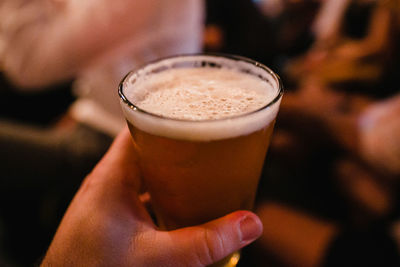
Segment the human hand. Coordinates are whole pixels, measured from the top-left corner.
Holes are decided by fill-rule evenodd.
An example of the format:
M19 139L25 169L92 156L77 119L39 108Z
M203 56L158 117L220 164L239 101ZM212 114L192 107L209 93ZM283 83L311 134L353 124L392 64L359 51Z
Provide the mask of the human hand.
M70 205L60 225L43 261L41 266L204 266L209 265L220 260L250 243L260 236L262 231L262 223L256 215L247 211L238 211L202 225L169 231L160 231L154 224L139 197L140 180L136 157L128 130L126 128L117 138L107 153L85 180Z
M363 57L365 53L363 51L362 43L355 41L346 41L337 47L333 52L334 55L336 59L347 60L354 60L359 59Z
M322 48L315 48L312 49L304 55L294 59L290 61L286 64L284 72L285 72L287 76L296 81L303 81L305 77L312 75L316 70L319 70L320 65L324 63L324 61L328 59L330 54L329 50Z

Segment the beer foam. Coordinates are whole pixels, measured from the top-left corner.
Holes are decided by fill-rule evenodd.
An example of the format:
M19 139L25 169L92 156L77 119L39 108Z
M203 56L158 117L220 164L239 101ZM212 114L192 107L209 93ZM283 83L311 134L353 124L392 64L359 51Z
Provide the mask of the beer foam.
M126 103L122 103L126 118L134 125L140 129L155 135L179 139L198 141L206 141L229 138L247 134L264 127L275 118L279 107L279 102L269 105L280 93L278 82L268 73L269 77L259 77L260 73L256 75L243 72L243 69L207 67L192 67L168 68L168 61L163 63L166 68L159 72L153 73L147 73L146 68L138 72L135 77L128 78L123 85L125 97L137 108L129 107ZM248 63L247 68L259 68Z

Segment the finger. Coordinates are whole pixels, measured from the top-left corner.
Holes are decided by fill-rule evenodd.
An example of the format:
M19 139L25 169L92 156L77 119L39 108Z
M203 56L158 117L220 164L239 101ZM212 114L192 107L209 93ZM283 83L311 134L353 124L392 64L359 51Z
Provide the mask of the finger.
M138 166L137 159L133 144L128 128L126 127L116 138L108 151L92 172L86 179L80 189L77 196L83 202L87 200L91 202L92 207L96 205L105 212L109 212L110 214L114 214L120 218L124 217L127 221L131 219L137 221L141 221L152 228L155 227L145 207L139 198L140 184L140 174Z
M256 240L262 233L263 226L259 218L254 213L247 211L238 211L218 219L199 226L185 228L169 232L158 232L168 241L161 251L172 257L181 258L180 266L206 266L219 261L236 251Z
M138 158L136 153L134 149L132 138L129 131L128 127L125 127L115 139L112 145L103 158L103 159L98 163L105 166L111 169L115 166L115 168L124 166L135 166L135 164L131 164L137 162Z
M85 182L90 183L101 183L103 186L120 185L126 186L128 189L138 193L140 188L140 174L138 166L138 158L128 129L126 126L116 138L106 154L96 166Z

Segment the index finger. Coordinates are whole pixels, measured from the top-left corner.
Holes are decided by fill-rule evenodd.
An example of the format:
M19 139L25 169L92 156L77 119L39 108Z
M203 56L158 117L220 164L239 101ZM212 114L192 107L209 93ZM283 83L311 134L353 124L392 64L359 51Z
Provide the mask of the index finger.
M128 127L125 127L116 138L107 152L93 170L91 174L87 177L88 182L104 183L105 186L119 183L129 187L138 193L140 188L140 174L138 166L138 159L137 154L134 148L132 137L130 135Z

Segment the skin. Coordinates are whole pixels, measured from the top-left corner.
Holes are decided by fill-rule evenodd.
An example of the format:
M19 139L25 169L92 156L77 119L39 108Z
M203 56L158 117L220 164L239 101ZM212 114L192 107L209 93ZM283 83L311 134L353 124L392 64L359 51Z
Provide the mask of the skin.
M134 164L137 160L128 130L124 129L104 157L87 177L71 203L47 252L41 266L207 266L220 260L250 243L260 236L262 232L262 225L260 219L253 213L246 211L238 211L202 225L184 228L168 232L158 230L152 221L139 195L140 183L138 166Z
M341 81L351 79L376 79L380 69L376 66L365 68L362 64L364 59L371 57L385 57L391 45L393 28L391 21L393 17L393 11L385 5L378 5L373 11L368 29L365 37L361 39L352 39L345 36L341 33L343 15L351 1L345 0L340 0L341 4L335 0L328 0L325 5L330 8L329 1L338 6L333 10L327 9L319 15L316 25L320 28L316 34L316 40L312 49L303 56L294 61L287 67L287 71L290 76L295 79L302 79L310 74L320 76L327 83L334 81ZM358 72L353 72L355 67ZM327 11L330 16L326 16ZM360 71L362 65L364 68Z

